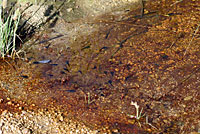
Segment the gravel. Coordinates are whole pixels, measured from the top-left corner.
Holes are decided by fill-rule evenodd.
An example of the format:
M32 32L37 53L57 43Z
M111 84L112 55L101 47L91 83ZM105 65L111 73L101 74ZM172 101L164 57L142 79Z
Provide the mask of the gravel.
M85 134L89 133L90 134L94 134L98 133L98 130L92 130L85 126L84 124L78 123L70 119L65 119L67 118L63 117L61 113L50 112L40 111L36 113L29 111L23 111L20 113L13 113L9 112L6 110L4 110L1 115L0 120L0 134L76 134Z

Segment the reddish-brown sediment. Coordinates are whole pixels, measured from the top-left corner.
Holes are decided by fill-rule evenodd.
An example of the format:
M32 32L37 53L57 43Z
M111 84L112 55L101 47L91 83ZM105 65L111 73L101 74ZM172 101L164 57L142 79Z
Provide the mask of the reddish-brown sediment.
M19 111L19 107L31 110L54 108L62 112L65 118L71 117L84 123L93 128L106 128L112 131L117 130L122 133L140 133L161 132L166 133L197 132L200 128L199 117L200 109L200 91L200 56L199 31L194 35L200 19L199 2L186 0L179 3L172 5L176 1L164 2L157 1L151 2L147 2L145 14L142 18L134 17L137 14L133 11L126 15L123 21L113 22L106 18L100 21L97 19L95 23L100 23L100 30L88 36L82 36L65 50L60 51L57 46L62 45L58 42L47 48L41 47L40 51L27 54L29 61L25 62L19 61L13 61L1 62L0 71L1 88L0 92L2 100L0 105L2 110L6 109L10 110ZM137 102L145 115L138 121L129 117L128 114L136 114L134 106L129 105L131 101ZM47 59L51 60L51 63L41 64L34 64L34 61L46 60ZM12 105L8 105L7 97L11 98L11 101L18 106ZM150 125L146 124L145 117L148 116ZM49 45L47 43L40 46Z

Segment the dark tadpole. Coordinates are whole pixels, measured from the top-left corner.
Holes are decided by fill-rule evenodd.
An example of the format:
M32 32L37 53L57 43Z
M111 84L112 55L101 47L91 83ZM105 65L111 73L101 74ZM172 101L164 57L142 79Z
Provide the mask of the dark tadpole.
M76 90L64 90L71 93L77 92L76 91Z
M162 57L161 58L165 60L168 60L169 56L165 54L160 56Z
M27 80L28 76L26 75L22 75L19 77L26 78Z
M108 82L112 87L113 85L112 84L112 80L109 80Z
M61 74L67 74L63 71L60 71Z
M125 80L126 81L133 76L131 75L130 75L126 77Z
M107 71L103 71L105 72L103 73L107 75L109 73Z
M80 70L77 71L81 74L82 74L82 71Z
M91 69L96 69L98 67L95 66Z
M48 74L48 76L53 77L53 75L52 74Z
M90 45L84 47L80 50L82 50L90 48Z
M110 28L106 34L105 39L109 39L108 38L111 32L114 27Z
M69 66L70 66L69 61L67 59L65 63Z
M41 64L37 61L34 61L33 64Z
M114 76L114 72L112 71L109 73L113 76Z
M50 47L51 43L50 43L46 46L44 47L47 49Z
M49 64L52 66L57 66L59 64Z
M100 51L105 50L107 50L109 48L105 46L101 48Z
M69 72L69 69L67 68L62 68L66 71Z

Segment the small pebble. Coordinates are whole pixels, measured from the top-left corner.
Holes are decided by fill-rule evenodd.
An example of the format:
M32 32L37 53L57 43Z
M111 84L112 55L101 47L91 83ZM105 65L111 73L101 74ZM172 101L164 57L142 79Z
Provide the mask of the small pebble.
M31 134L30 130L26 128L25 127L22 131L22 134Z
M13 103L10 101L6 103L9 105L11 105Z

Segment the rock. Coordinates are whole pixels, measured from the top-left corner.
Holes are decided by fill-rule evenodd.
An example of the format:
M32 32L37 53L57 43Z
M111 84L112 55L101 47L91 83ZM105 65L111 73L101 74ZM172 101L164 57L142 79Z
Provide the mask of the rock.
M95 15L100 14L98 15L105 13L113 11L127 10L133 8L135 3L138 3L142 0L77 0L77 5L84 11L86 15L93 15L91 16Z

